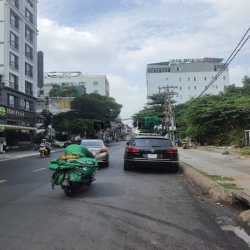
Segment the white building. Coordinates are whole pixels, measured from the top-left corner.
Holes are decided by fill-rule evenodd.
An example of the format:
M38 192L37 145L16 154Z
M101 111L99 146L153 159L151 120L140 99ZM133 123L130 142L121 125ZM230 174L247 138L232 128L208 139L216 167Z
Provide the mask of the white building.
M43 88L40 89L39 94L38 92L39 97L44 97L48 96L51 89L56 88L61 88L65 86L83 86L86 88L86 92L87 94L92 93L97 93L101 95L105 95L108 96L110 95L109 88L109 83L105 75L84 75L80 72L48 72L44 74L44 84Z
M147 71L146 75L147 81L147 96L154 94L159 93L159 87L173 86L177 87L172 90L177 94L172 97L178 103L183 103L191 99L192 97L195 98L200 95L202 91L204 91L217 74L219 70L223 67L224 63L222 63L223 59L219 58L199 58L195 59L174 59L167 62L155 63L147 65ZM222 73L213 84L211 87L206 90L205 94L217 94L225 89L224 88L230 84L228 66Z
M8 129L8 124L28 126L33 126L34 122L35 105L37 94L37 21L37 0L0 0L0 72L3 76L3 81L5 87L0 94L0 104L6 111L7 115L0 120L1 125L2 123Z

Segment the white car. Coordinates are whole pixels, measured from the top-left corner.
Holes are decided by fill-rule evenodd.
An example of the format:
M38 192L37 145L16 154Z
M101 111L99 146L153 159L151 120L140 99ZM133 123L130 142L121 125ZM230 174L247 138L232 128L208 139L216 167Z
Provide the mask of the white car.
M53 142L54 145L61 148L64 147L64 142L59 141L55 140Z

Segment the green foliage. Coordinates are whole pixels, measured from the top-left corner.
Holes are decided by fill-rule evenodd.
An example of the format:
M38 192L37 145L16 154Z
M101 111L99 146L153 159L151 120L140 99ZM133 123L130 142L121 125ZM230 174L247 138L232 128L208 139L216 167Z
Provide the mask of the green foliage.
M64 86L66 87L59 88L55 88L50 90L49 95L51 97L55 96L64 97L76 97L77 95L77 89L76 87L78 86Z
M226 150L225 151L221 153L224 155L226 155L230 154L230 152Z

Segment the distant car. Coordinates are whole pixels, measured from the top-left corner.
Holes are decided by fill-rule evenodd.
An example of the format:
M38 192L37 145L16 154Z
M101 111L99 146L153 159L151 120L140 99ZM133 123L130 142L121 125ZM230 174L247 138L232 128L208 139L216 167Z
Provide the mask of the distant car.
M151 135L145 136L140 135L135 137L129 142L127 142L127 146L125 150L124 159L124 171L131 170L133 166L142 167L164 167L169 168L173 172L178 172L179 168L179 159L178 150L175 148L170 140L164 137L160 136Z
M59 141L55 140L53 142L54 145L61 148L64 147L64 142Z
M108 167L109 165L109 154L108 149L105 145L103 141L98 139L85 139L81 141L81 145L87 147L95 156L98 162L99 166Z

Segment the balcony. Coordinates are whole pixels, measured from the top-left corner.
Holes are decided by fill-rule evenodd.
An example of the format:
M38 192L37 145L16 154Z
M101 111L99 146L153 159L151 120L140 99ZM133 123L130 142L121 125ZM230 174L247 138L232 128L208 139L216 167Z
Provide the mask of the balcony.
M19 66L18 63L11 61L10 62L10 67L15 68L13 69L19 70Z
M33 72L28 70L26 70L25 73L25 75L30 77L33 78Z
M33 54L29 52L25 52L25 56L32 60L33 60Z
M10 45L11 47L16 49L19 50L19 46L18 43L14 42L16 41L11 40L10 43Z
M10 24L14 27L19 30L19 24L17 20L11 19L10 22Z
M11 82L9 84L10 89L11 88L17 90L19 90L19 85L15 83Z

